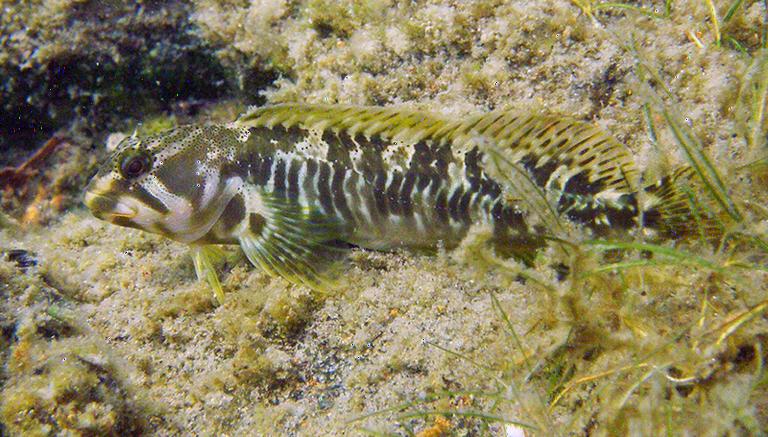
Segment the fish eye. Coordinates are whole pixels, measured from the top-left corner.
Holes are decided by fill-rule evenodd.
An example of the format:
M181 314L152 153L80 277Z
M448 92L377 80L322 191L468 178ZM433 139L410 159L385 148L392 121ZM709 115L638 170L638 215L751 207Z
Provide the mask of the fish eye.
M150 170L152 161L150 156L143 151L131 150L123 156L120 162L120 172L123 177L127 179L134 179L146 173Z

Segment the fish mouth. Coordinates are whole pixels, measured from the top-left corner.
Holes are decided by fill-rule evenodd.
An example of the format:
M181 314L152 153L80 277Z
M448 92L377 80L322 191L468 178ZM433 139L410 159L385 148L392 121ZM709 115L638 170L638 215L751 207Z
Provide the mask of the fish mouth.
M138 211L115 198L106 194L90 191L86 191L84 199L84 203L95 217L113 222L118 219L129 220L138 215Z

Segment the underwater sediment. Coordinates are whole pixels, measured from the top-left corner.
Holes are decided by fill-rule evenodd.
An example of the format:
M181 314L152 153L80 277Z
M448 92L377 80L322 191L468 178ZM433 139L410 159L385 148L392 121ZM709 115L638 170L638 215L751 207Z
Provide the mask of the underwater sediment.
M364 432L429 435L501 435L523 428L528 435L575 434L756 434L766 428L766 225L766 88L766 3L759 1L611 5L578 1L366 2L362 1L210 1L136 3L80 1L2 2L0 68L3 73L0 156L3 214L0 220L0 434L221 434L356 435ZM80 202L86 182L109 153L109 134L156 131L187 122L230 122L250 104L289 102L396 105L456 118L495 109L556 113L591 121L610 131L630 148L645 179L653 180L683 165L697 167L691 202L720 216L724 238L713 245L704 236L683 241L645 241L640 234L601 242L584 230L572 229L565 248L553 243L527 264L495 257L487 248L488 229L473 229L456 250L431 254L353 250L340 287L324 295L264 274L231 249L222 265L225 302L216 307L205 284L198 282L185 248L162 237L109 225L90 216ZM554 264L569 267L564 279Z

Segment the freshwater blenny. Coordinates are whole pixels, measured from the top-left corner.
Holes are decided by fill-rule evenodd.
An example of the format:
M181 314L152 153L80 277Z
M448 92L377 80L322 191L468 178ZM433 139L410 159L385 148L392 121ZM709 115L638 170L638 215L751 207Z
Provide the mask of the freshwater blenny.
M324 268L352 245L373 249L422 248L457 245L473 223L491 225L496 241L511 246L540 241L550 230L546 217L562 216L599 234L642 227L668 236L688 232L689 212L686 199L674 189L673 176L639 189L639 178L629 150L601 130L589 124L557 116L497 111L454 121L415 111L390 108L295 104L256 108L231 125L186 125L159 134L125 139L87 188L85 203L95 216L118 225L141 229L192 245L197 274L210 282L220 302L223 294L210 260L212 244L239 244L251 263L293 282L318 287L325 281ZM545 212L534 215L537 205Z

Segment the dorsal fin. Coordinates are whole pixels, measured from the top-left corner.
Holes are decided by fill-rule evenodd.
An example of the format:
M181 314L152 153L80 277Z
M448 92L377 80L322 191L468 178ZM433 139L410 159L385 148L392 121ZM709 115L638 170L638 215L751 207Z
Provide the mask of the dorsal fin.
M297 126L307 129L313 129L324 131L329 129L335 132L343 131L353 137L359 133L368 138L376 136L393 141L413 144L426 139L435 140L458 127L459 123L449 121L428 113L400 108L335 105L281 104L252 109L237 120L236 125L243 127L272 127L280 125L286 128Z
M633 192L639 188L638 176L630 150L602 129L590 123L552 114L536 114L506 111L499 111L466 118L454 130L453 139L460 143L471 141L470 135L488 139L498 153L502 153L512 162L519 162L529 170L539 186L549 190L564 190L570 177L582 174L581 179L587 182L599 181L604 190L612 189L623 192Z

